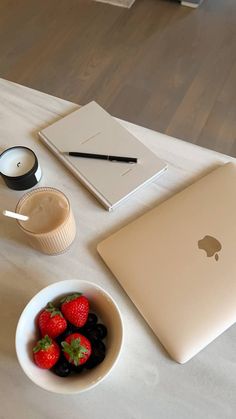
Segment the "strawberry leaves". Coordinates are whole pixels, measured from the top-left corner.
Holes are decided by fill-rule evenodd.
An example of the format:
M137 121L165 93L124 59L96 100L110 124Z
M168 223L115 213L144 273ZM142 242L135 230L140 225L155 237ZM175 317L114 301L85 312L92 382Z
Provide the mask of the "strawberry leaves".
M83 293L75 293L70 295L66 297L64 297L61 301L61 303L66 303L74 300L83 295L81 294Z
M87 361L91 354L91 350L92 350L90 341L83 335L79 333L73 333L66 337L66 339L61 344L63 353L65 357L69 362L77 367L83 364Z
M71 340L71 341L70 345L69 343L65 341L61 343L61 344L63 348L63 352L67 353L69 356L69 362L73 362L73 364L77 366L80 364L80 360L83 359L88 352L88 349L84 346L81 345L81 339L79 338L78 338Z
M51 347L52 343L52 339L47 335L46 336L37 342L36 346L33 348L33 352L36 353L40 351L41 350L46 350Z
M49 302L46 307L45 310L46 311L50 313L52 318L53 317L56 315L60 315L63 319L63 316L60 310L54 306L52 302Z

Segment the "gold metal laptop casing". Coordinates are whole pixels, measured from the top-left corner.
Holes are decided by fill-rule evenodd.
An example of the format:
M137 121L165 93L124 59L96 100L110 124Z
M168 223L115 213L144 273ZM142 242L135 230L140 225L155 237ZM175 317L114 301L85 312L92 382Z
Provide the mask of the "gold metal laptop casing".
M229 163L215 170L192 185L142 216L105 240L98 245L99 253L173 359L181 363L186 362L234 323L236 318L236 165Z

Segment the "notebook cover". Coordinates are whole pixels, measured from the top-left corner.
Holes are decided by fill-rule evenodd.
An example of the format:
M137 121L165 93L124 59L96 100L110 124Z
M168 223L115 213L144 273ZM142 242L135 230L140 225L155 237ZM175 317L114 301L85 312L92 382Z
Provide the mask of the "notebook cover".
M48 147L63 163L98 199L105 207L109 210L115 207L136 190L162 173L167 167L166 163L161 160L101 107L97 103L93 101L68 115L45 129L39 132L39 136ZM124 156L134 157L138 157L138 163L131 164L120 162L115 162L85 158L73 157L69 156L65 153L70 151L85 152L89 153Z

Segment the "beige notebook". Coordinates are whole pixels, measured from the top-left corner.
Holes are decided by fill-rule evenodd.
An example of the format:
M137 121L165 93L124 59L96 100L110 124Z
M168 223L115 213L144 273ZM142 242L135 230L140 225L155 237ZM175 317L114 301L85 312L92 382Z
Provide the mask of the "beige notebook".
M114 208L138 189L154 179L166 170L167 165L152 152L101 107L97 103L93 101L68 115L45 129L39 132L40 138L47 146L62 162L97 198L105 207L109 210ZM135 157L138 158L138 163L131 164L122 162L115 162L68 156L66 152L78 152Z

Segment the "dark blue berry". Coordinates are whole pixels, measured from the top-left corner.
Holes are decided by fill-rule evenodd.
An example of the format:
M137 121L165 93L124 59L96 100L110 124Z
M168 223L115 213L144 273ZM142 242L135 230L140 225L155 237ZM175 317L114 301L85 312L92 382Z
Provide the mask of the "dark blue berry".
M94 329L95 325L93 324L91 325L86 323L83 327L83 330L84 334L88 334L89 333Z
M60 345L62 341L64 341L66 338L67 337L71 334L76 333L80 333L79 328L77 328L77 327L73 325L68 322L66 330L56 338L56 342Z
M100 354L105 354L106 350L106 347L104 343L100 340L96 340L91 342L92 348L92 353L96 356L100 356Z
M91 369L95 367L101 363L104 359L105 358L105 354L103 353L102 352L99 356L95 356L93 353L88 360L84 365L86 369Z
M92 349L92 353L90 357L86 363L85 362L84 366L86 369L91 369L95 367L101 363L105 358L106 347L105 347L104 343L100 340L93 340L95 341L91 341Z
M107 336L107 330L106 326L103 326L105 325L99 323L99 324L96 325L95 329L98 335L98 338L103 339Z
M97 314L91 313L89 313L88 316L86 324L86 326L91 326L96 324L98 319L96 315Z
M76 373L77 373L77 374L82 372L84 368L84 365L80 365L76 366L73 364L71 364L71 370Z
M99 324L92 325L88 325L84 326L83 334L90 339L103 339L106 337L107 333L107 329L103 324L97 323Z
M71 372L71 367L69 363L64 357L65 356L61 356L57 363L55 364L51 370L57 375L61 377L67 377Z
M69 334L77 333L79 332L79 328L72 324L68 322L66 332L68 337Z
M96 326L92 326L90 327L86 327L85 331L86 337L88 337L89 340L94 340L99 339L100 335L99 331L96 330Z

